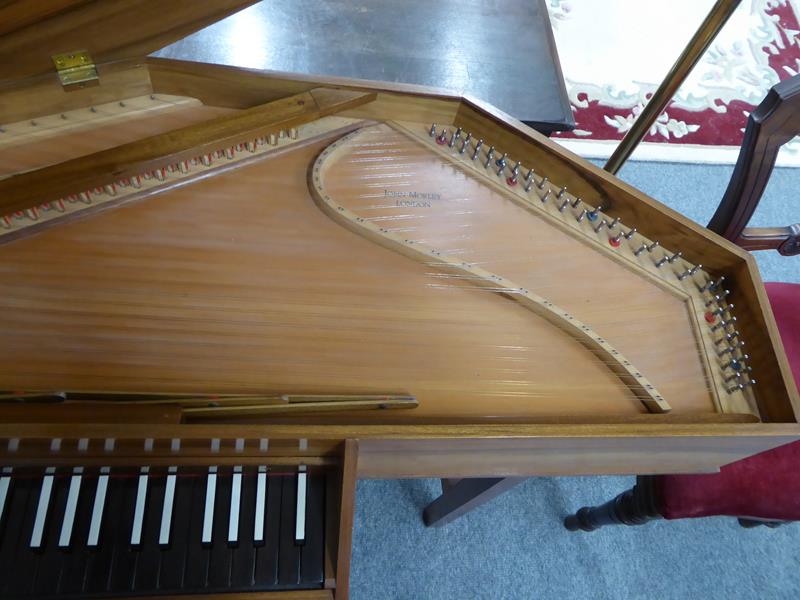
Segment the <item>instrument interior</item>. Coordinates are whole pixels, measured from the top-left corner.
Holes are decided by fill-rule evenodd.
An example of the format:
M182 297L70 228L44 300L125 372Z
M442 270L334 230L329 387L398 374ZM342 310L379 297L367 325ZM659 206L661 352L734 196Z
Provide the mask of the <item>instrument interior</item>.
M353 130L366 131L370 142L338 166L330 188L371 216L471 261L488 265L587 322L646 376L670 404L672 418L740 414L743 421L759 417L753 399L732 409L720 405L692 308L681 298L598 252L587 243L520 208L479 179L454 166L391 123L353 116L329 123L324 119L300 128L299 138L286 147L204 170L203 175L148 191L130 202L21 237L0 246L0 331L0 379L6 389L205 393L340 394L408 394L420 401L415 410L346 412L303 417L318 422L471 422L624 421L648 412L629 383L575 337L509 299L502 289L492 290L400 254L344 228L320 210L309 190L308 172L323 150ZM237 108L209 106L194 98L155 93L18 121L0 146L4 177L100 151L222 115L237 113ZM425 206L401 201L409 193L423 199ZM430 123L405 123L421 130Z

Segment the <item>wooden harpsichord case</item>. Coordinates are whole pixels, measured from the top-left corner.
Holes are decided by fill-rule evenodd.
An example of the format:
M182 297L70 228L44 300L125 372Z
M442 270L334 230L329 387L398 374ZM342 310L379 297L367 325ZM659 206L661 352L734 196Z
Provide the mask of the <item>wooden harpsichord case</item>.
M706 471L796 438L799 401L753 257L481 101L415 87L295 76L152 58L145 55L252 2L61 1L50 3L6 2L0 9L0 382L3 394L0 452L5 466L68 463L83 455L85 464L207 464L213 461L252 464L262 459L341 465L345 440L358 440L358 477L472 476Z

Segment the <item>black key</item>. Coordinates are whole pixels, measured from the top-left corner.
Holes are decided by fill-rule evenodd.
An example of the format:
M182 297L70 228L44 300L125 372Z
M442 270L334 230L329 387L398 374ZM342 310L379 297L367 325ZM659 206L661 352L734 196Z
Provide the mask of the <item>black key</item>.
M192 538L190 534L191 520L193 507L201 501L193 495L195 482L203 480L196 473L188 472L180 472L176 479L171 528L169 534L169 543L161 548L162 557L158 588L164 590L178 590L183 588L188 546Z
M267 479L267 495L264 543L256 548L255 586L258 590L273 589L278 583L278 560L280 543L281 507L283 476L270 473ZM291 526L293 532L293 522Z
M256 549L254 545L253 537L255 518L257 475L256 470L245 468L242 476L241 499L239 514L239 541L237 549L233 553L231 575L231 590L245 590L251 588L254 582L255 554Z
M15 470L8 489L3 521L0 525L0 596L7 597L10 584L15 578L16 559L23 557L24 552L21 552L28 544L33 515L38 497L38 491L35 482L41 482L41 476L34 478L32 474Z
M132 591L139 556L139 552L130 545L131 533L133 528L139 478L139 473L127 471L122 474L122 484L120 492L122 496L121 508L114 524L116 529L113 552L110 583L110 592L128 592Z
M326 480L324 474L308 474L308 488L306 510L306 535L305 542L301 550L300 571L300 582L303 587L321 586L324 582L324 524Z
M166 473L150 473L149 477L147 497L145 508L141 541L137 563L133 589L137 592L152 591L157 589L161 555L159 544L159 536L166 479Z
M52 480L52 487L48 510L44 523L43 535L39 549L34 551L36 558L28 563L35 568L31 570L17 568L14 575L19 579L28 579L33 581L32 591L35 596L46 596L57 592L60 580L64 555L59 546L59 538L67 502L67 493L71 472L63 469L57 472Z
M8 498L11 480L12 468L3 468L0 474L0 527L2 526L3 518L5 512L6 502Z
M65 554L59 591L60 594L80 594L83 590L90 555L86 545L91 518L96 488L98 483L98 470L85 471L82 479L71 539L70 546L60 550Z
M297 491L297 475L284 475L281 506L281 524L279 538L278 585L281 589L298 587L299 582L299 569L301 546L295 543Z
M226 590L230 585L231 560L232 550L228 544L228 532L232 476L232 468L226 467L219 470L214 511L213 535L209 565L208 586L211 590Z
M202 472L193 477L192 493L189 498L184 497L176 506L176 511L187 510L191 513L188 537L186 548L186 562L184 588L184 593L204 593L207 583L210 552L210 546L203 545L202 538L204 515L204 507L207 484L207 473Z
M126 542L126 532L120 529L123 509L125 505L125 495L127 477L121 476L121 472L117 470L111 470L107 482L107 488L98 539L98 546L87 550L88 563L85 589L87 593L101 593L109 590L112 572L117 546Z

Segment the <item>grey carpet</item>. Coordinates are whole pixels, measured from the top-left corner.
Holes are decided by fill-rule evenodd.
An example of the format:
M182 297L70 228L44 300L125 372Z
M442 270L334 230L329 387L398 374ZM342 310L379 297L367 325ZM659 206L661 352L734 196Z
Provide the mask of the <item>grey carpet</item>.
M426 529L420 518L422 508L439 494L438 480L360 481L358 486L351 583L353 600L396 599L648 598L763 599L800 597L800 523L776 529L742 530L732 518L717 518L653 523L637 528L611 528L587 534L567 532L560 523L565 514L583 505L604 502L633 484L633 477L533 478L501 497L443 528ZM705 225L730 179L731 167L698 165L629 162L621 172L622 178L659 200ZM800 202L797 197L800 169L776 169L753 225L782 225L800 221ZM800 282L800 257L788 258L772 253L755 253L764 280Z

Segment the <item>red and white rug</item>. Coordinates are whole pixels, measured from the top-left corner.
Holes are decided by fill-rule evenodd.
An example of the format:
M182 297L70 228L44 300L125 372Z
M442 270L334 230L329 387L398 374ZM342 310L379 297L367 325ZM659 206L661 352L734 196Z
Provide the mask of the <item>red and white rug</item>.
M608 158L712 6L714 0L670 0L667 4L637 0L547 0L561 63L576 123L575 131L553 135L555 139L583 157ZM771 86L800 72L800 0L744 0L632 156L636 159L686 162L735 163L749 111L762 101ZM783 147L777 164L800 167L800 141L795 140Z

